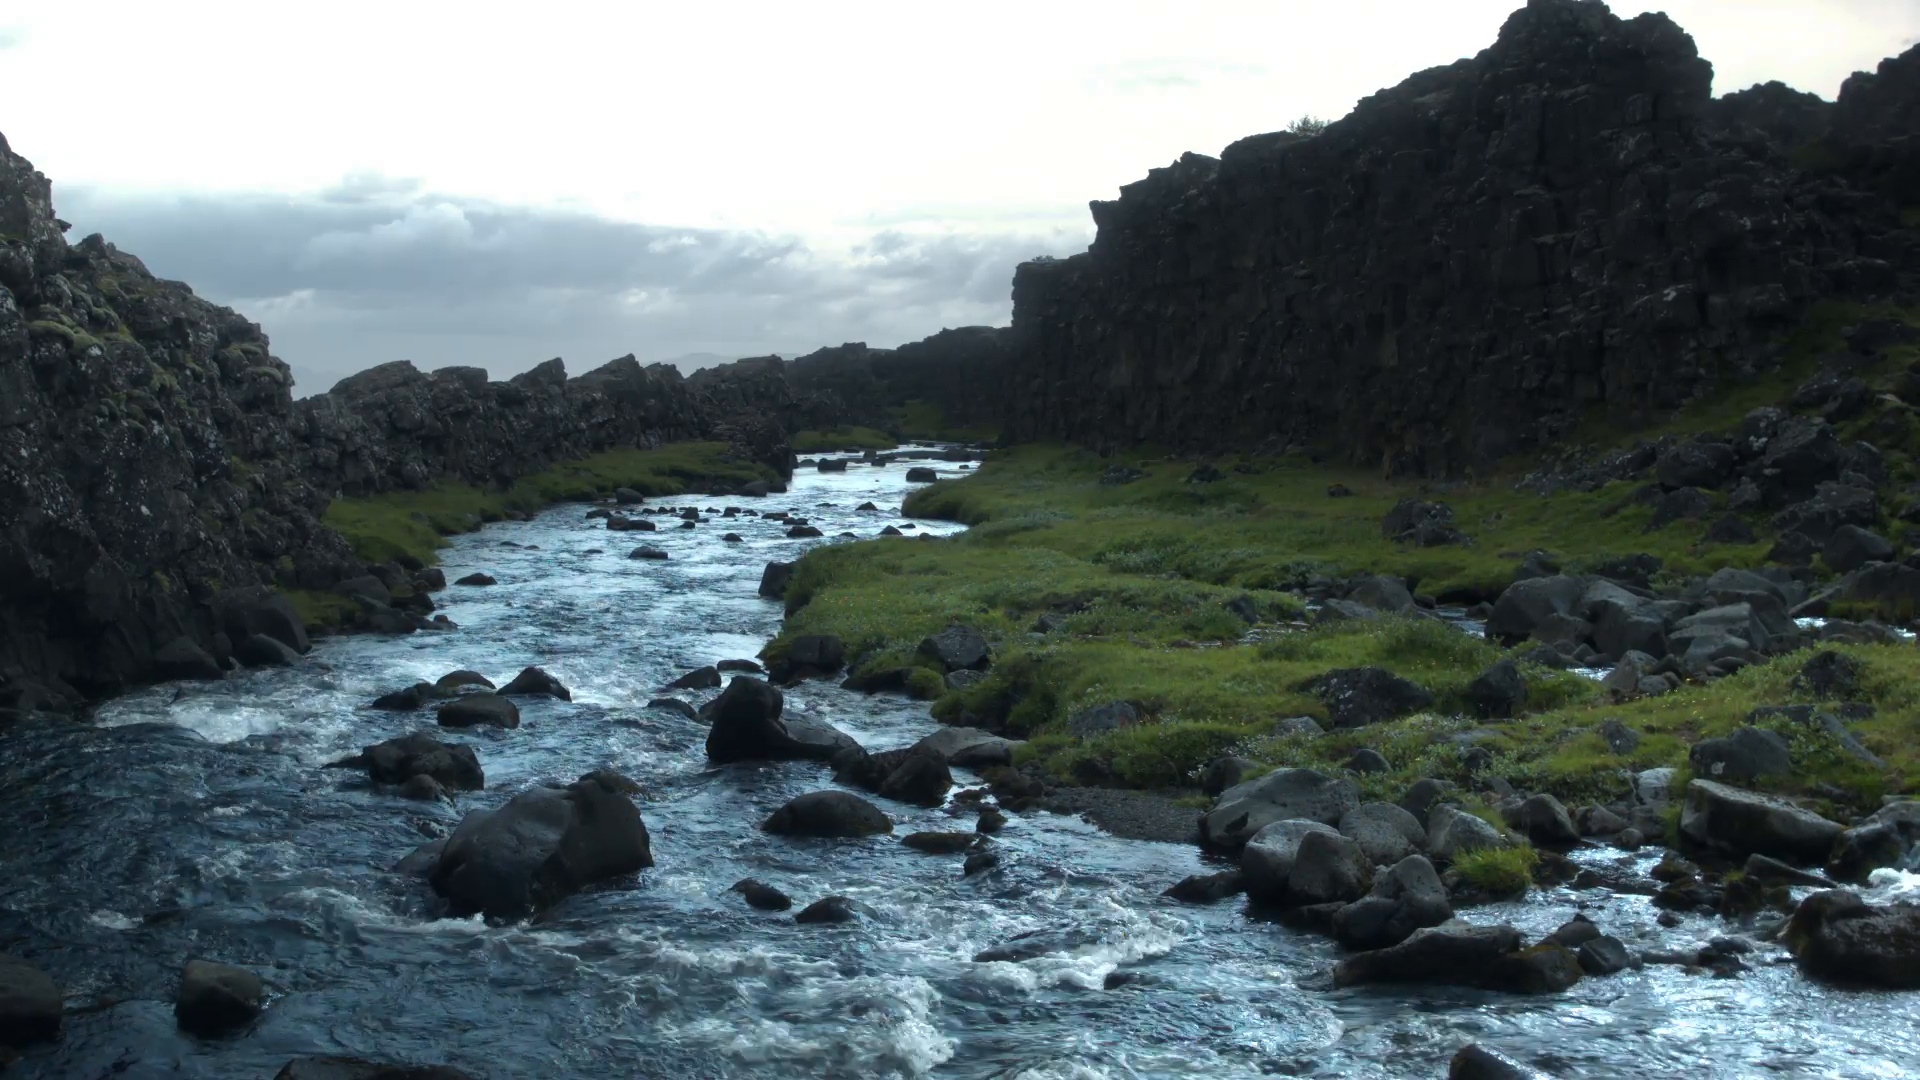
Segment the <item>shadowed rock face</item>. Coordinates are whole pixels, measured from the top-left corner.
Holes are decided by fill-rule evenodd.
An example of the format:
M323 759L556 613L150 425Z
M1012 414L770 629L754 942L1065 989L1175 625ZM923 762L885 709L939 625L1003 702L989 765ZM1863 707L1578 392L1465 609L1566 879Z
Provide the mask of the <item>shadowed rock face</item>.
M1852 81L1834 106L1765 91L1722 107L1709 100L1711 69L1687 34L1661 14L1620 20L1595 0L1530 0L1482 54L1424 72L1369 98L1317 137L1273 133L1240 140L1215 159L1192 154L1091 206L1099 235L1087 254L1021 265L1014 281L1016 351L1005 430L1011 438L1066 438L1106 447L1142 441L1196 448L1323 440L1347 458L1395 473L1448 474L1553 440L1596 407L1623 421L1674 408L1698 390L1777 362L1771 343L1813 298L1886 294L1917 260L1892 204L1849 186L1910 167L1920 49ZM1778 138L1801 139L1831 123L1835 169L1802 172Z

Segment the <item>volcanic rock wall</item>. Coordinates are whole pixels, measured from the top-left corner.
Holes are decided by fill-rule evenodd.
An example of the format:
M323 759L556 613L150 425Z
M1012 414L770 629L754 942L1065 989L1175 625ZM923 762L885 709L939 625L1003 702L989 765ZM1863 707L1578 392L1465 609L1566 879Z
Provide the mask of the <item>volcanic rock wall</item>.
M823 428L847 422L889 429L895 423L890 409L914 400L939 404L947 424L958 427L997 425L1007 408L1003 384L1015 356L1008 329L975 326L942 330L933 336L891 349L875 349L859 342L824 348L790 362L786 374L795 391L811 399L816 414L808 427Z
M1864 191L1868 171L1890 188L1910 169L1917 52L1849 82L1838 105L1813 104L1783 87L1719 105L1709 98L1711 71L1688 36L1661 14L1620 20L1595 0L1533 0L1509 19L1492 48L1374 95L1319 135L1263 134L1232 144L1216 159L1190 154L1092 207L1099 234L1088 254L1022 264L1014 280L1014 365L1004 430L1013 438L1064 438L1107 447L1145 441L1200 450L1309 443L1392 473L1451 475L1554 439L1597 410L1623 421L1646 419L1778 361L1777 340L1814 299L1888 295L1920 260L1895 202ZM1824 169L1799 168L1780 140L1811 133L1824 118L1833 131Z

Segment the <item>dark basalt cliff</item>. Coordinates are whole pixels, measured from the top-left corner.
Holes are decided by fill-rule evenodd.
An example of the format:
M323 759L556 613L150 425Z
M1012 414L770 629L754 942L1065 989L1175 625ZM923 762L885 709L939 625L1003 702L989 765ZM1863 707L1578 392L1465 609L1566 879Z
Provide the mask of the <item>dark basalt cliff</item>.
M815 415L808 427L825 428L842 422L886 428L894 422L889 409L913 401L938 402L948 424L957 427L993 425L999 421L1005 409L1004 381L1014 360L1011 333L1003 328L977 326L943 330L933 336L891 349L874 349L861 342L823 348L791 361L786 374L796 391L810 397Z
M1087 254L1021 265L1014 280L1014 350L1004 430L1014 438L1066 438L1104 447L1145 441L1200 450L1308 443L1392 473L1449 475L1554 440L1597 411L1622 422L1646 419L1778 361L1780 336L1815 300L1893 295L1920 262L1920 246L1887 191L1912 191L1920 49L1850 81L1834 105L1775 86L1712 101L1709 68L1688 36L1661 14L1620 20L1595 0L1530 0L1486 51L1374 95L1316 137L1277 133L1240 140L1215 159L1191 154L1092 207L1099 234Z
M327 394L294 402L289 372L257 325L148 272L141 262L94 235L70 245L53 211L50 182L0 140L0 726L20 709L62 708L156 678L217 673L258 633L300 649L306 638L290 606L263 587L325 589L369 571L319 518L334 495L412 489L447 479L488 486L605 449L695 438L725 441L742 457L789 469L786 417L794 410L793 394L777 370L718 372L695 382L664 366L642 368L629 356L570 380L557 359L501 383L470 367L423 373L401 361L348 378ZM394 612L393 626L416 617Z

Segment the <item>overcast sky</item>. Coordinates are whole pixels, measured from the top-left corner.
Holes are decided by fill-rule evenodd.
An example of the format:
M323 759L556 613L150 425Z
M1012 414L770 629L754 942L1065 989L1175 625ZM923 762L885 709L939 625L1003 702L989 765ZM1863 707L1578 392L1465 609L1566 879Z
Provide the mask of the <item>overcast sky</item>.
M419 0L309 4L255 0L61 0L0 7L0 132L54 181L56 204L77 237L96 230L167 275L262 322L306 394L374 362L477 363L502 377L559 354L576 374L626 351L645 361L797 352L850 339L891 346L954 325L1007 322L1013 265L1031 256L1081 251L1092 236L1086 205L1191 149L1205 153L1308 113L1335 119L1364 95L1486 47L1519 0L1176 0L1160 3L971 0L967 3L680 3L553 0L506 9ZM1716 93L1776 78L1831 99L1845 76L1920 39L1920 0L1672 0L1611 5L1621 15L1664 9L1692 34L1716 70Z

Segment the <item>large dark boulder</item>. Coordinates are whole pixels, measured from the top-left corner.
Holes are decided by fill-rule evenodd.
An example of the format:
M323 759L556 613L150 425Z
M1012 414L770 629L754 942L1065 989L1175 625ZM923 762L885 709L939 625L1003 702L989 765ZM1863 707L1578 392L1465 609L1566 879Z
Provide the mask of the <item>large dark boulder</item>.
M1349 949L1359 950L1383 948L1400 943L1417 930L1442 924L1453 916L1447 891L1430 861L1414 853L1375 873L1370 894L1341 909L1334 917L1331 930L1336 940Z
M1771 519L1770 525L1780 533L1798 532L1818 544L1826 544L1838 529L1851 525L1864 529L1873 526L1877 517L1877 506L1873 492L1869 489L1839 482L1823 482L1818 485L1814 495L1786 507Z
M1212 847L1236 851L1269 824L1292 819L1316 821L1333 827L1347 813L1359 805L1359 785L1349 778L1327 776L1311 769L1281 769L1226 790L1202 820L1202 841Z
M154 653L154 665L158 678L173 680L213 680L221 678L224 672L219 663L198 643L191 637L183 634L174 638Z
M955 624L921 641L918 648L919 654L935 661L947 672L959 670L984 670L988 667L990 651L985 638L973 627Z
M208 603L216 625L232 641L238 642L256 634L268 636L300 653L306 653L312 647L303 620L287 597L265 586L251 586L225 590L215 594Z
M1894 555L1893 545L1885 538L1858 525L1846 524L1835 529L1822 548L1822 558L1829 568L1839 573L1850 572L1870 562L1890 561Z
M443 727L465 727L489 725L505 728L517 728L520 723L519 708L509 699L494 693L474 693L460 696L436 709L436 720Z
M1867 905L1855 892L1831 890L1812 894L1802 901L1781 935L1802 971L1813 977L1845 985L1895 989L1920 989L1920 904Z
M1679 830L1692 841L1739 856L1757 853L1805 864L1822 863L1845 827L1780 798L1742 790L1708 780L1694 779L1687 784Z
M1737 464L1737 455L1731 445L1715 442L1688 441L1675 445L1660 455L1655 464L1655 475L1659 482L1669 488L1688 488L1717 489L1728 480Z
M1700 740L1689 751L1689 762L1695 774L1714 781L1749 781L1765 776L1789 775L1793 768L1790 746L1785 738L1770 730L1745 725L1727 736Z
M1564 574L1516 580L1502 592L1486 622L1486 633L1489 638L1506 645L1516 644L1527 639L1535 629L1553 615L1579 614L1575 609L1580 606L1587 586L1578 578Z
M214 1038L245 1027L261 1014L265 1007L266 990L261 978L248 970L230 965L196 959L188 962L183 972L175 1006L176 1021L181 1029L203 1038Z
M839 672L845 665L845 648L840 638L833 635L800 635L789 641L784 667L794 677L827 676Z
M767 563L758 587L758 594L763 597L778 599L784 598L786 588L792 577L795 563L775 561Z
M769 816L762 825L763 830L776 834L836 838L845 838L892 833L893 821L877 807L858 796L843 791L826 790L807 793L792 799Z
M60 986L41 969L23 960L0 952L0 1047L23 1047L36 1042L55 1039L60 1031L63 1014L63 994Z
M357 755L331 763L329 767L364 768L375 783L402 785L415 776L431 776L441 787L451 790L481 790L484 786L484 773L471 746L444 743L423 732L415 732L366 747Z
M564 787L535 787L517 795L495 811L471 811L450 835L427 877L455 915L479 913L498 918L519 918L548 907L588 886L653 865L648 830L628 793L598 773Z
M1447 504L1414 499L1402 499L1382 518L1382 535L1389 539L1423 548L1465 543L1467 539L1454 524L1453 511Z
M1478 676L1467 687L1466 698L1481 718L1509 718L1515 716L1524 706L1527 695L1527 684L1514 659L1507 657L1495 662Z
M524 669L507 684L496 691L501 696L548 696L567 701L571 700L570 690L555 677L539 667L531 666Z
M1429 707L1433 702L1433 695L1418 685L1381 668L1368 667L1332 670L1307 680L1301 688L1317 695L1326 706L1332 725L1337 728L1353 728L1388 720Z
M734 676L720 696L703 710L711 723L706 743L708 759L718 764L752 760L790 760L799 759L829 761L843 749L858 747L852 738L823 723L796 718L782 719L784 701L779 689L762 680L748 676Z

